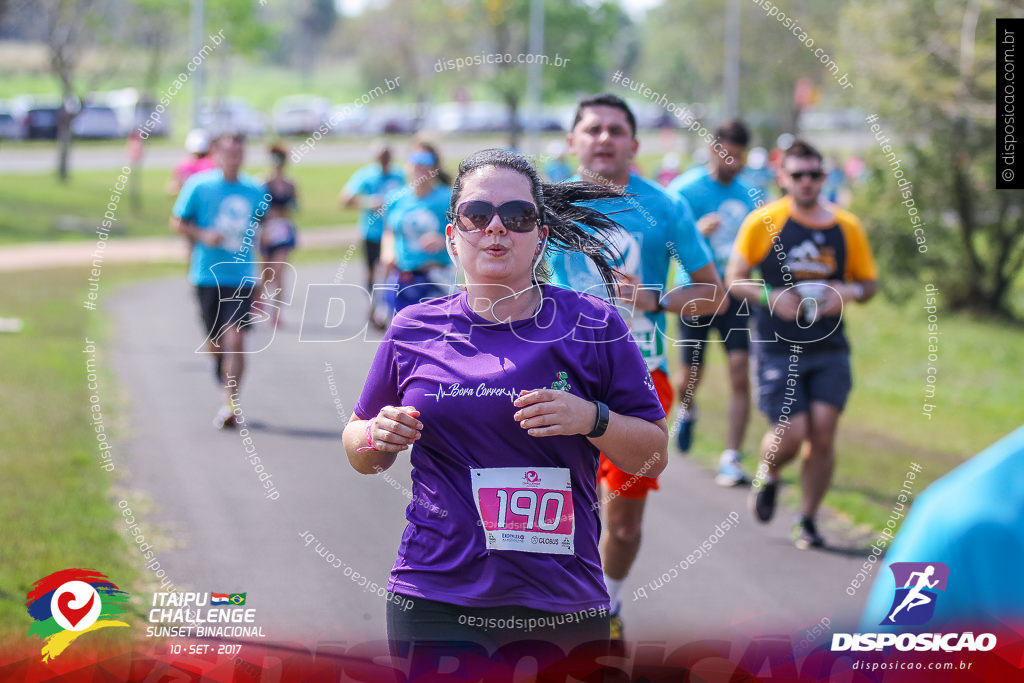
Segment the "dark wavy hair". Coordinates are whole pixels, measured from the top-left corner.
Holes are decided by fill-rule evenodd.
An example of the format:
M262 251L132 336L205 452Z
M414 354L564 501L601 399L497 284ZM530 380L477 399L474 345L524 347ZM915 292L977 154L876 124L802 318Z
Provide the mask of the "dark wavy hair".
M612 245L614 234L623 228L604 213L579 203L602 199L622 197L622 191L590 182L546 183L541 180L536 170L526 157L518 153L501 149L485 149L470 155L461 162L452 186L449 217L454 225L457 220L456 211L463 189L463 178L476 170L487 167L507 168L528 178L533 199L539 210L541 224L547 224L549 231L545 251L584 253L597 266L611 298L615 296L615 263L623 258ZM550 268L542 256L538 272L541 282L550 279Z

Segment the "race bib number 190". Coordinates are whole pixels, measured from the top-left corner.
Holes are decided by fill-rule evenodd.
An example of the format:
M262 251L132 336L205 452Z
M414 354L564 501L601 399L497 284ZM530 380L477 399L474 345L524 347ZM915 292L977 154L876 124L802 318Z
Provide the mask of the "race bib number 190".
M554 554L574 554L574 518L570 473L567 468L510 468L471 469L471 475L473 496L483 529L487 549Z

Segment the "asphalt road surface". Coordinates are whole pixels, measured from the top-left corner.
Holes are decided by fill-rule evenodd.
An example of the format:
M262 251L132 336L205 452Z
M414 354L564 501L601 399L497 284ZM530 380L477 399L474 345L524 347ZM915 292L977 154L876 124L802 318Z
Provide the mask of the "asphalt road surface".
M304 165L325 166L352 163L369 163L368 151L372 138L325 140L313 144L310 151L302 155L300 163ZM127 163L126 144L122 141L92 144L77 141L72 145L68 165L74 171L118 170ZM57 163L57 146L12 147L0 146L0 173L54 173ZM508 144L504 136L487 137L449 138L444 141L444 158L452 163L474 151L488 147ZM162 144L147 147L142 162L144 168L170 170L185 156L184 148ZM266 148L272 139L268 137L262 140L249 140L247 157L248 163L265 165L270 162ZM403 151L411 136L397 137L393 143L396 150ZM306 138L289 138L288 143L298 149Z
M284 312L285 326L274 333L266 325L249 335L251 353L240 399L246 428L274 490L264 488L238 431L216 431L210 423L220 401L209 358L195 351L203 340L195 300L185 278L157 280L118 291L105 303L114 325L108 360L114 367L128 419L118 467L127 474L123 496L133 510L144 511L141 523L168 578L178 589L211 592L246 592L267 637L278 641L373 640L384 638L385 601L362 587L356 573L384 586L399 544L408 499L398 488L410 488L409 458L402 456L386 475L361 476L349 466L338 438L360 391L380 334L363 332L366 306L353 297L349 306L324 309L325 294L350 295L362 278L361 264L342 260L337 264L299 270L294 303ZM771 525L759 525L746 509L746 489L722 489L713 484L713 474L676 453L647 507L643 546L626 588L623 616L630 639L679 640L729 634L799 634L824 620L833 627L858 616L868 589L850 597L845 591L865 557L864 544L841 540L834 528L824 530L836 547L823 551L798 551L788 541L793 512L780 509ZM734 510L740 522L714 542L710 553L678 569ZM300 336L299 321L305 306L308 310ZM646 598L633 591L647 583Z

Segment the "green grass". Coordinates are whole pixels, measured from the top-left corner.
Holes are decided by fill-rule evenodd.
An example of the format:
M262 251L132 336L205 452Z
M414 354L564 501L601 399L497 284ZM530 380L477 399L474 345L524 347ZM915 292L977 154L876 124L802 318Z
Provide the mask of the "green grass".
M914 495L956 466L1020 425L1020 378L1024 376L1024 361L1018 352L1022 336L1021 329L947 313L939 313L939 353L935 364L937 380L931 420L922 414L927 364L927 325L923 293L919 303L900 307L880 299L847 310L847 332L853 347L854 388L840 424L837 445L837 470L825 503L855 523L878 528L885 525L911 462L917 462L923 469L914 482ZM716 343L708 348L709 364L697 394L700 413L691 456L713 468L725 443L727 394L724 354ZM758 445L767 427L763 416L756 411L756 396L743 450L748 471L754 471ZM784 471L783 480L795 485L785 488L784 500L794 505L798 499L798 464L792 463Z
M0 393L7 397L0 439L0 527L4 531L0 563L0 643L22 642L31 622L25 610L25 597L34 582L55 571L74 567L91 568L103 572L132 596L128 614L132 622L145 621L141 592L152 588L153 578L143 568L135 547L128 543L116 504L124 470L117 464L125 462L116 449L125 412L124 388L116 385L108 351L112 334L109 318L83 309L87 274L83 267L0 273L0 286L6 293L0 308L0 318L20 318L25 325L20 333L0 333L0 352L9 360L0 374ZM103 471L90 411L86 364L86 337L94 343L99 396L105 431L114 442L114 471ZM154 277L183 274L181 263L129 265L109 264L103 269L103 294L108 297L116 288ZM338 249L307 249L296 252L298 263L326 263L337 258ZM88 637L99 646L128 642L128 629L111 629Z
M101 222L118 176L118 171L77 171L66 185L61 185L52 174L26 175L0 174L0 205L5 208L0 214L0 244L48 241L95 239L95 231ZM300 204L295 220L300 229L356 224L358 210L342 210L337 203L338 192L359 166L353 165L322 167L301 165L290 169L289 174L297 184ZM120 197L115 226L119 236L138 237L171 235L168 225L174 198L164 193L169 171L144 168L131 175L130 182L138 182L139 210L134 210L131 190L124 191ZM245 170L258 178L265 177L266 169L256 167Z
M35 581L55 571L75 567L93 568L106 574L118 585L130 591L140 576L137 563L120 532L110 490L120 473L104 471L91 421L86 374L85 338L96 342L107 334L102 319L79 306L87 286L85 269L60 269L30 272L0 273L0 286L5 291L0 317L20 317L26 327L18 334L0 334L0 350L7 360L0 376L0 393L5 396L4 429L0 431L0 527L3 531L3 550L0 554L0 642L16 635L23 637L31 623L24 606L25 596ZM96 344L96 364L105 430L115 427L120 406L106 345ZM161 266L147 266L106 268L103 283L107 292L118 283L159 273ZM120 629L113 629L108 637L117 640Z

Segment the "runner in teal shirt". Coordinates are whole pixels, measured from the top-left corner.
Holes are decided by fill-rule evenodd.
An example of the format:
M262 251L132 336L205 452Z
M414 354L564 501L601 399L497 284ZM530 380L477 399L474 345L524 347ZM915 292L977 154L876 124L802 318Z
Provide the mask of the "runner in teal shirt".
M389 198L385 216L386 233L393 238L393 256L388 283L391 288L388 297L394 312L421 300L446 295L453 284L452 261L445 247L445 232L451 195L450 178L442 169L438 151L433 145L420 141L413 144L407 158L409 184L396 192Z
M620 224L626 233L634 249L628 249L622 264L627 271L631 251L639 251L639 271L623 273L636 284L644 286L634 297L630 287L619 284L619 299L637 302L638 311L629 317L630 330L650 371L650 388L654 388L666 413L672 410L673 392L668 376L665 348L666 312L677 313L687 307L695 313L713 312L723 300L724 289L711 261L711 254L698 235L692 214L682 199L670 196L658 185L629 172L638 147L635 115L620 97L604 93L581 101L567 142L579 159L580 177L624 192L621 198L597 200L590 204ZM612 640L622 639L621 594L628 574L639 551L644 506L648 492L658 488L657 478L623 472L602 454L598 472L607 529L602 550L602 563L612 611L611 630ZM554 284L607 296L572 256L557 256L551 260ZM688 270L694 282L713 286L717 289L689 287L666 294L670 260L674 259Z
M750 336L748 318L751 310L737 298L730 296L727 310L708 316L687 318L682 321L680 336L687 342L681 346L681 370L680 385L687 388L681 398L681 415L676 430L676 441L680 451L687 452L691 446L697 411L694 398L701 380L705 348L712 328L718 333L727 355L729 403L725 447L720 456L715 483L725 487L742 485L749 479L741 466L741 451L750 412ZM756 209L754 194L740 179L751 134L741 121L733 119L719 125L709 149L710 161L706 166L691 169L670 183L666 191L682 197L694 211L699 232L713 254L717 271L723 279L739 229L747 215ZM687 283L689 278L684 269L676 268L676 283Z
M673 260L688 272L695 272L712 262L711 253L697 231L691 210L685 201L668 194L656 183L631 173L622 199L599 200L590 204L620 224L630 236L629 246L639 250L639 270L635 273L644 287L663 291L667 288L669 267ZM635 316L632 331L650 370L668 371L665 338L667 325L665 312L643 312L646 324ZM593 280L582 279L581 271L589 260L582 254L558 254L551 260L553 284L590 293L607 298L607 292ZM581 180L581 176L575 175L569 181Z
M375 155L377 163L360 168L344 186L339 200L345 208L361 208L358 225L362 236L366 268L366 290L372 293L370 311L370 322L378 328L383 328L387 314L374 303L376 296L374 285L384 277L384 273L378 273L381 251L381 242L384 229L386 209L405 182L405 178L399 169L391 166L392 154L388 146L379 144Z
M235 426L235 410L245 368L244 332L255 323L272 317L264 308L257 312L252 306L255 287L260 281L255 270L260 232L260 222L269 207L270 197L263 184L240 172L244 160L245 140L243 135L225 134L213 141L212 150L218 168L191 176L186 182L173 208L172 229L189 240L192 245L189 278L195 289L206 334L205 346L213 359L215 372L224 400L213 421L217 429Z

